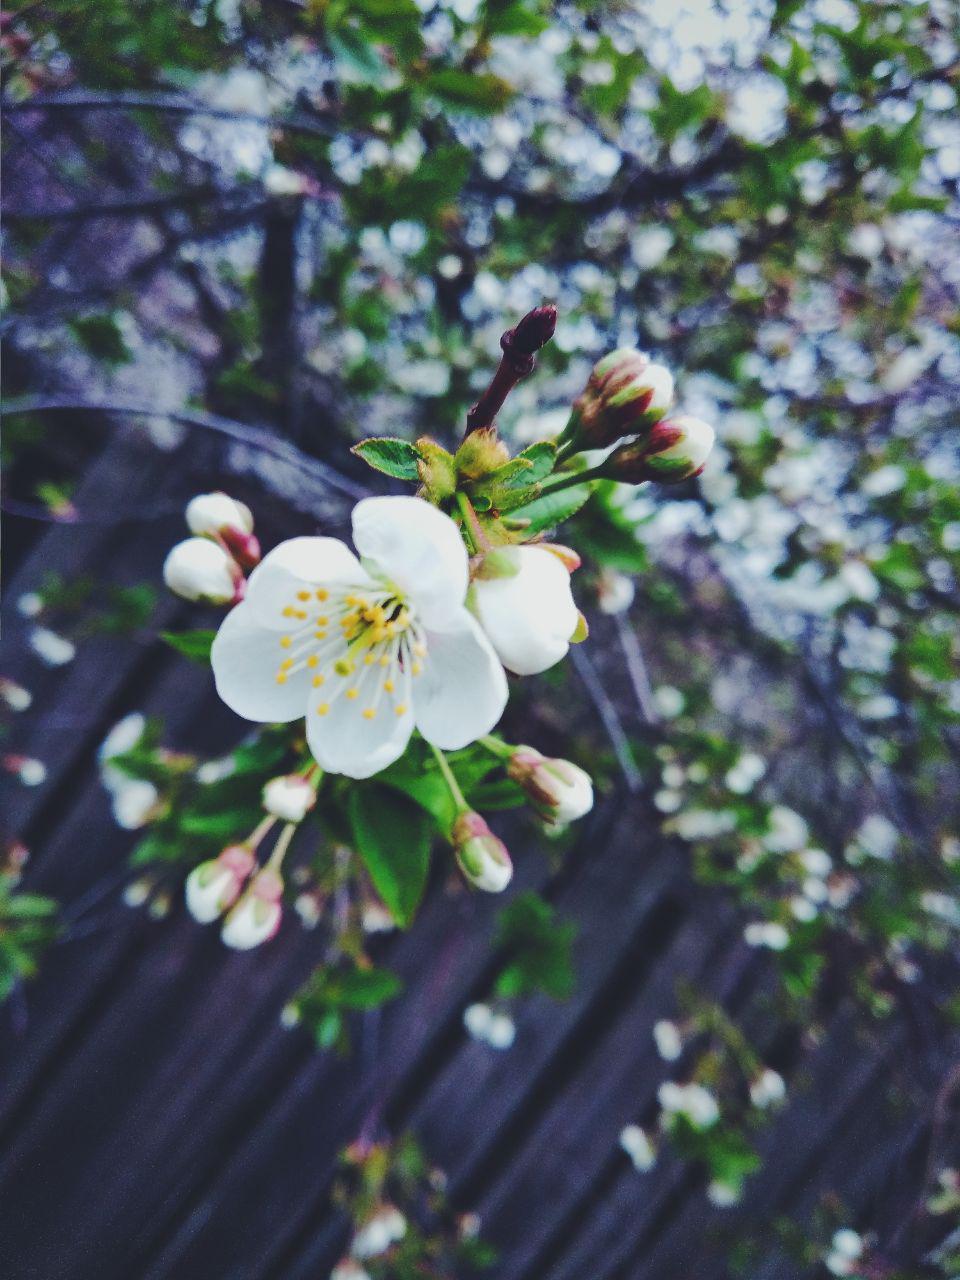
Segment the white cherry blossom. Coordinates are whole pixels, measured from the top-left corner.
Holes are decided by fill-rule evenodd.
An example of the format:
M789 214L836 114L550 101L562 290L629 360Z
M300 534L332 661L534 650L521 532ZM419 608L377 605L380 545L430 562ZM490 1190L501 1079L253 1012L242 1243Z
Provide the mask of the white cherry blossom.
M315 759L326 771L363 779L381 771L402 754L414 728L439 749L457 750L490 731L499 719L507 699L506 675L491 645L464 604L468 583L468 559L459 530L451 519L420 498L401 496L363 499L353 511L353 537L360 559L343 542L327 537L297 537L277 546L250 575L245 599L227 615L214 641L211 658L218 693L237 714L256 722L287 722L305 716L307 739Z

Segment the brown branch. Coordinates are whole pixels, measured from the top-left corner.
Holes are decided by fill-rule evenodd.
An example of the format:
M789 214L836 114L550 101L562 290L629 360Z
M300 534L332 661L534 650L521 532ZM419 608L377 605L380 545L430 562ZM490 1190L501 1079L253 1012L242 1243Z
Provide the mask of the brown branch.
M549 304L534 309L522 318L515 327L502 335L500 344L503 354L496 372L488 387L468 413L466 434L491 426L506 398L517 382L529 375L535 367L535 355L553 336L557 320L557 307Z

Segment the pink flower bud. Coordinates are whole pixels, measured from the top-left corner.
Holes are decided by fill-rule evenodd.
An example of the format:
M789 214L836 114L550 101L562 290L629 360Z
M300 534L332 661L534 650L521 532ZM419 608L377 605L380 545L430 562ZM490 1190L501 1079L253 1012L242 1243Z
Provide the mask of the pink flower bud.
M252 949L271 939L278 930L282 915L281 899L283 890L283 881L278 872L266 866L252 879L245 892L227 916L221 932L221 938L225 945L238 950Z
M512 879L513 869L511 860L505 845L490 830L484 819L476 812L468 811L459 815L453 827L452 837L457 861L466 879L478 889L488 892L502 892Z
M253 517L249 507L220 491L196 496L188 505L185 514L187 524L192 534L213 539L222 545L244 569L251 570L260 560L260 544L253 534Z
M648 356L634 349L624 348L611 352L596 363L583 393L574 401L572 431L586 448L606 447L625 436L643 432L666 413L673 401L673 377L665 366L651 362Z
M559 825L564 825L585 815L593 807L593 787L591 778L586 772L567 760L547 758L530 746L519 746L512 755L507 766L508 775L519 784L545 818Z
M193 869L185 882L185 893L187 908L194 919L203 924L211 922L230 908L240 895L244 882L254 866L254 855L248 847L240 845L226 847L215 859L202 863Z
M712 426L692 415L682 415L675 418L656 423L645 438L622 445L607 459L604 472L612 479L631 484L637 484L649 480L667 484L678 483L699 475L714 444L715 436Z

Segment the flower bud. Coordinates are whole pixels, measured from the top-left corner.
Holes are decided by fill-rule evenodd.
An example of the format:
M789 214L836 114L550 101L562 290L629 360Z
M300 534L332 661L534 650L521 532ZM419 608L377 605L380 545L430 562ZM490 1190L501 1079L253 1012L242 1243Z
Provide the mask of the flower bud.
M250 849L242 845L226 847L215 859L199 864L188 876L185 885L186 905L193 918L202 924L210 923L233 905L239 896L244 882L254 866L254 855Z
M265 784L262 794L262 804L267 813L286 822L299 823L314 806L316 802L316 791L314 786L301 775L292 774L273 778Z
M770 1068L763 1068L755 1078L750 1082L749 1091L751 1101L755 1107L762 1109L781 1103L786 1095L786 1085L782 1075Z
M473 584L473 605L477 616L504 667L518 675L530 675L544 671L565 656L580 621L570 588L570 574L566 565L557 555L540 546L499 547L493 555L497 565L497 576L485 577L482 571Z
M643 432L666 413L673 401L673 377L665 366L652 362L644 353L628 348L621 348L609 354L596 363L584 390L574 403L572 429L576 436L586 447L599 448L612 444L623 437Z
M657 422L645 438L622 445L606 460L605 473L609 478L631 484L637 484L648 480L666 484L676 484L696 476L701 472L715 441L713 427L690 414Z
M168 588L176 594L188 600L219 604L237 603L243 596L245 581L240 567L220 545L202 537L192 537L175 545L168 554L163 567L163 577Z
M501 892L508 886L513 874L512 862L505 846L490 830L484 819L475 812L468 811L460 814L454 824L452 836L457 861L466 879L478 889L488 892Z
M246 891L227 916L221 932L221 938L225 945L238 950L246 950L254 948L273 937L279 928L282 912L281 898L283 889L283 881L278 872L266 866L251 881Z
M547 758L530 746L519 746L511 756L507 768L508 774L525 792L544 817L556 824L564 825L586 815L593 806L593 787L591 778L586 772L567 760Z
M406 1235L407 1223L405 1216L392 1205L382 1205L360 1228L356 1234L351 1245L351 1252L355 1258L365 1259L379 1256Z
M196 496L188 503L185 514L187 524L192 534L221 541L244 569L252 569L260 560L260 546L252 532L254 523L252 513L246 505L220 491Z

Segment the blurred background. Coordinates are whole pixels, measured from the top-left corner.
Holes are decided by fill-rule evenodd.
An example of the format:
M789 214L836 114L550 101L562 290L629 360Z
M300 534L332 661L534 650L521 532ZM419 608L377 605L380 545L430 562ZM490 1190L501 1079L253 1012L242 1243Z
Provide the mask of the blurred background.
M941 1280L960 1272L960 839L958 824L960 489L959 14L951 0L751 0L548 4L537 0L25 0L3 15L4 542L0 858L0 1262L9 1280L328 1277L365 1213L357 1181L376 1150L410 1224L406 1256L363 1263L371 1277L464 1277L496 1251L501 1280L645 1280L676 1275ZM496 368L501 332L545 300L559 306L557 333L498 418L513 446L556 435L600 354L636 345L673 369L681 406L715 424L719 443L700 479L671 490L604 488L562 531L585 560L574 582L592 634L565 665L514 690L507 733L589 767L599 787L595 812L559 842L516 815L501 822L517 868L514 908L464 891L438 852L421 916L403 933L370 916L367 946L405 985L384 1007L289 1011L294 994L332 947L330 922L299 899L275 941L243 957L187 917L180 885L212 829L170 851L150 842L160 795L118 783L101 744L118 721L175 761L215 770L245 729L214 697L209 671L161 642L160 632L214 626L218 616L165 594L160 569L193 494L221 487L252 505L264 546L296 533L344 530L352 503L378 480L348 452L366 434L458 440L465 414Z

